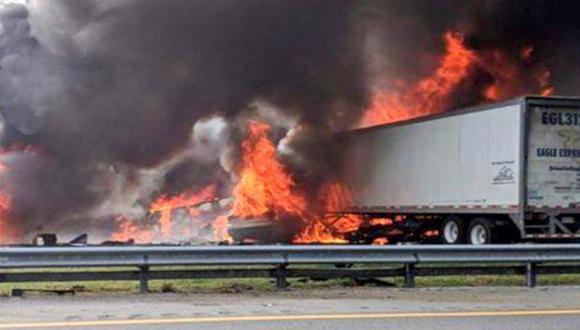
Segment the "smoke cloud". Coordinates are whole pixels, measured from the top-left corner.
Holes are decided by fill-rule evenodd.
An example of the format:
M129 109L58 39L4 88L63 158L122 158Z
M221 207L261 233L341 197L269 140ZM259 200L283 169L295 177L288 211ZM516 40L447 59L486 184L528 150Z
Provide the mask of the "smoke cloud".
M550 67L558 94L579 94L580 65L580 25L575 1L376 1L282 1L260 0L241 1L139 0L35 0L29 6L5 5L0 9L0 84L3 146L9 149L0 158L10 170L2 174L2 181L13 200L13 216L23 234L39 231L92 226L95 221L121 214L142 217L150 200L161 193L175 193L212 182L218 183L220 194L227 195L231 178L236 172L237 148L244 133L244 117L260 117L272 123L282 159L303 189L311 190L335 175L342 149L335 141L333 133L352 127L362 115L374 85L415 79L432 69L442 49L441 34L450 29L463 31L472 49L500 49L515 55L525 45L534 45L534 64ZM456 105L480 102L479 96L465 92Z

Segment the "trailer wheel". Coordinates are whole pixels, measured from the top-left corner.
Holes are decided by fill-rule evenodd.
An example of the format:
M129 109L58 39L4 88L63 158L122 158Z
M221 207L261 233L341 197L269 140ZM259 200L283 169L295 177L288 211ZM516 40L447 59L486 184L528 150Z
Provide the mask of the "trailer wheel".
M464 243L465 237L464 233L465 229L464 221L460 217L452 216L445 219L441 227L441 238L444 244L459 244Z
M496 242L496 237L495 226L491 220L481 218L477 218L472 221L469 227L467 236L469 244L476 245L490 244Z

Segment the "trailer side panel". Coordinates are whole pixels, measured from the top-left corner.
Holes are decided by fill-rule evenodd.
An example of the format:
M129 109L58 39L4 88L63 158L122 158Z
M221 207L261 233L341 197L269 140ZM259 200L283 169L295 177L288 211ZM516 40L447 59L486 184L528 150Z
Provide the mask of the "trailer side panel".
M353 193L353 209L391 210L397 208L409 210L447 209L451 212L459 213L481 208L490 210L507 209L516 210L520 205L520 189L521 139L522 121L520 103L490 109L447 116L402 125L386 126L352 134L349 139L347 177Z

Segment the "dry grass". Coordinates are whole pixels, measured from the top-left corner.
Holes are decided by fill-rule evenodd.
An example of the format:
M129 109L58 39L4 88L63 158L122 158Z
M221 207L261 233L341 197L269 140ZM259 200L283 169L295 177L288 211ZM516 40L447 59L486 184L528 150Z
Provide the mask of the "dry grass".
M276 290L272 279L258 278L248 279L203 279L181 280L150 280L150 288L152 292L205 293L271 292ZM138 292L138 281L86 281L84 282L55 282L33 283L8 283L0 284L0 295L6 296L15 288L37 290L64 290L73 288L78 291L90 293L133 293ZM416 277L416 287L459 287L482 286L518 286L524 284L524 277L519 275L489 276L464 276ZM326 288L353 287L361 284L351 279L332 279L324 281L315 281L307 279L289 279L290 287L295 290L304 290ZM538 285L580 285L580 275L543 275L538 277ZM403 278L382 278L387 284L391 283L395 286L399 287L403 286ZM110 271L115 269L100 269ZM378 284L365 284L371 286Z

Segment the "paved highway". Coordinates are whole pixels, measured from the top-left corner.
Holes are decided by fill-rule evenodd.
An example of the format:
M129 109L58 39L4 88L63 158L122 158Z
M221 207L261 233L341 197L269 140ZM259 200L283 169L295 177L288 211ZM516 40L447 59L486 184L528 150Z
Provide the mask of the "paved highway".
M518 287L420 289L412 290L389 288L351 288L327 290L300 290L277 293L197 294L106 295L84 294L72 297L30 296L23 298L0 298L0 329L241 329L296 329L300 328L329 329L556 329L577 329L580 322L580 287L557 287L530 289Z
M195 328L244 330L251 329L340 329L348 330L357 329L495 329L577 329L580 321L580 309L574 310L530 310L508 311L464 311L427 313L423 312L408 313L350 314L335 314L319 315L315 314L284 316L250 316L158 319L60 322L15 323L0 325L0 329L80 329L184 329L191 329Z

